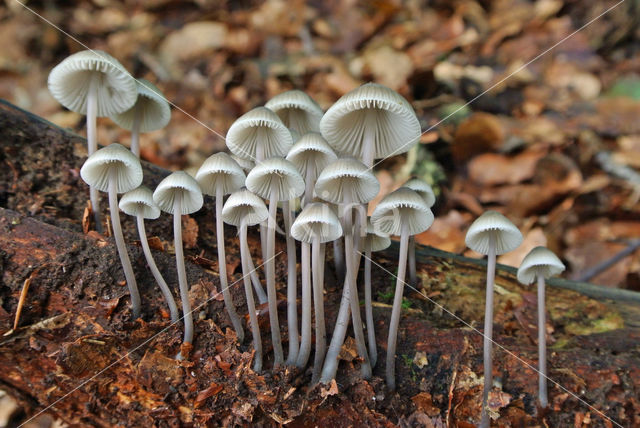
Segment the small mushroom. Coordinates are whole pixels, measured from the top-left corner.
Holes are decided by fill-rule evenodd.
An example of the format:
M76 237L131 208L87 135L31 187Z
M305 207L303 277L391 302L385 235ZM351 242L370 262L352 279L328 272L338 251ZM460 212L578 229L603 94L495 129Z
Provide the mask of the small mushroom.
M391 390L395 390L395 358L397 339L397 334L401 313L405 274L407 265L408 241L409 236L420 233L428 229L434 221L433 214L423 198L416 192L408 188L401 187L383 198L376 207L371 217L371 222L374 228L383 233L400 236L400 246L398 270L391 317L389 325L389 332L387 342L386 369L386 377L387 387Z
M257 164L247 175L246 185L249 190L265 199L269 199L269 213L267 229L267 243L266 254L263 258L266 266L267 291L271 331L274 351L274 366L280 365L284 362L278 318L275 276L275 235L277 202L282 201L288 201L301 195L304 191L304 180L294 165L283 158L276 157L265 160ZM294 340L295 348L290 350L294 353L289 357L297 356L297 308L294 320L292 311L288 311L289 341ZM289 209L286 209L285 218L289 217ZM287 230L287 239L293 239ZM288 253L287 257L292 257L293 253ZM295 357L289 359L295 361Z
M559 274L565 270L565 266L557 256L551 251L545 247L539 246L531 250L524 258L517 272L517 280L523 284L528 285L537 280L538 335L539 367L539 399L541 407L545 409L548 405L547 390L546 347L545 279Z
M342 229L338 218L328 205L321 203L311 203L306 205L296 219L291 229L292 236L297 240L302 242L301 257L301 266L303 302L302 317L302 339L296 365L301 368L306 365L310 353L311 343L311 297L306 295L311 294L310 275L313 271L313 294L315 318L315 328L316 344L312 382L316 383L319 377L326 350L326 333L324 315L324 297L323 293L324 263L324 251L321 247L323 243L336 240L342 235Z
M80 174L85 182L99 191L108 192L113 234L131 297L132 310L134 318L140 317L141 311L141 303L136 281L127 251L121 227L118 206L118 193L125 193L137 187L141 184L143 177L142 167L138 158L122 145L114 143L95 152L87 159L81 169Z
M119 208L127 214L136 218L140 241L148 265L169 307L172 322L177 322L179 317L178 309L172 294L157 266L152 255L146 235L144 219L157 219L160 215L160 210L154 202L152 193L150 189L144 186L139 187L124 194L120 199Z
M160 129L167 125L171 117L170 107L168 102L159 89L146 79L137 79L136 84L138 95L137 99L134 105L126 111L114 115L110 118L122 128L126 129L131 131L131 150L138 158L140 155L139 134L142 132L149 132Z
M246 177L239 165L226 153L220 152L208 157L197 172L196 178L204 194L215 197L215 211L219 277L226 309L240 343L244 340L244 332L240 318L237 314L229 288L227 276L224 234L224 228L222 216L223 200L224 196L243 188ZM261 287L256 290L257 294L264 293Z
M251 326L253 338L253 345L255 350L254 371L258 372L262 370L262 345L255 304L248 275L250 269L248 261L252 258L250 252L247 241L247 227L264 222L268 216L268 211L263 200L259 197L246 189L242 189L231 194L224 205L222 212L222 217L224 222L238 227L244 287Z
M323 115L323 111L313 99L309 95L302 91L298 90L290 90L279 94L270 99L264 106L276 113L287 127L294 130L301 135L310 132L319 132L319 123Z
M495 275L496 256L516 249L521 243L523 239L522 234L515 225L500 213L493 211L487 211L474 221L467 232L465 240L467 247L479 253L488 256L487 267L486 297L483 350L484 370L484 381L482 409L481 413L482 417L480 425L481 428L488 428L490 423L487 408L488 395L492 387L492 342L493 320L493 294Z
M182 215L190 214L199 210L203 204L203 196L200 188L196 180L184 171L176 171L165 178L159 183L153 194L154 201L162 211L173 215L174 243L177 271L185 326L184 339L185 344L191 345L193 340L193 317L189 297L189 286L187 281L182 240ZM179 354L178 358L182 358Z
M403 186L411 189L415 191L424 199L426 204L431 208L435 203L436 199L435 194L431 186L423 180L417 178L413 178L404 183ZM411 235L409 242L408 255L409 283L413 286L417 286L416 258L415 255L416 248L415 235Z
M377 360L377 348L375 334L375 327L373 319L371 280L371 253L375 251L380 251L389 247L391 243L390 236L377 230L371 225L370 217L367 220L367 235L363 238L363 243L365 255L364 268L365 292L365 314L368 338L369 350L369 354L372 367L375 367Z
M96 117L111 116L128 109L135 103L137 96L135 80L117 60L105 52L98 50L84 50L71 55L54 67L48 77L48 88L54 98L69 110L86 115L87 131L88 155L92 155L97 149ZM90 187L90 197L97 230L101 231L102 227L100 216L98 190Z

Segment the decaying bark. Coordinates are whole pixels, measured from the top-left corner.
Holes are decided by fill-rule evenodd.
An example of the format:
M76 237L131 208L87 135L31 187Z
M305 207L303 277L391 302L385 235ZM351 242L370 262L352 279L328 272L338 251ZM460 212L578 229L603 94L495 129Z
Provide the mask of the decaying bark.
M336 384L309 389L310 373L287 368L274 373L267 358L264 373L253 373L250 339L239 345L224 309L216 273L214 227L211 207L184 219L189 247L187 268L196 322L196 335L190 360L178 362L172 358L180 348L182 325L171 325L162 297L146 267L141 249L137 245L134 219L124 219L125 234L143 298L143 320L132 321L126 289L112 239L92 232L84 233L82 223L88 190L77 174L86 154L84 140L11 106L0 103L0 334L0 387L16 398L30 415L45 410L71 423L89 426L156 426L290 423L294 426L407 425L470 427L479 420L482 384L482 336L474 329L483 322L483 263L427 248L418 258L421 293L407 290L408 306L401 320L397 364L398 390L388 393L381 378L385 368L379 363L370 382L360 380L353 342L346 341ZM512 269L501 269L497 275L495 332L496 346L494 376L502 384L492 392L491 405L502 426L579 426L589 414L593 426L614 426L594 409L599 409L622 426L640 426L640 335L636 294L558 280L551 285L577 289L596 298L561 288L548 289L549 376L560 385L549 382L551 408L545 413L536 408L537 376L531 367L537 364L534 292L516 283ZM379 361L384 361L386 331L390 310L387 292L392 288L395 252L391 250L375 260L374 317L378 330ZM165 216L148 224L148 233L157 236L154 257L177 297L175 264L171 252L171 218ZM239 251L232 230L227 228L227 267L231 275L232 293L239 313L246 314L239 271ZM327 272L327 319L330 332L340 294L331 272ZM144 183L152 188L168 173L147 163ZM266 356L272 355L268 338L268 314L263 307L260 317ZM280 294L286 289L286 258L278 258L277 274ZM24 285L29 286L17 329L12 331L16 308ZM626 299L627 303L604 301L604 297ZM249 243L258 248L254 235Z

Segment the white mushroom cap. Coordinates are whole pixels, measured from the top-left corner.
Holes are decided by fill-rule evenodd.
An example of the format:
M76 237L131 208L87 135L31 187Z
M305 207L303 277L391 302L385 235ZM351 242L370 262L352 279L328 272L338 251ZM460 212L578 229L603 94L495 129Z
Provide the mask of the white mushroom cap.
M247 158L243 158L234 154L230 154L231 158L238 163L238 165L242 168L245 173L245 174L249 172L255 165L255 164L252 160Z
M405 187L401 187L384 197L376 207L371 217L371 222L374 228L380 232L392 235L400 235L403 224L407 224L409 234L414 235L418 234L428 229L434 221L434 215L422 197L415 191Z
M168 102L159 89L146 79L137 79L136 84L138 95L137 100L133 106L124 112L113 115L111 119L122 128L129 130L133 129L135 115L137 110L139 110L140 118L139 132L148 132L160 129L167 125L171 117L170 107Z
M387 248L391 245L391 240L389 235L378 230L372 225L370 216L367 219L367 233L366 240L368 240L370 244L370 248L372 252L375 252L383 250Z
M539 246L532 249L524 258L517 272L517 280L523 284L530 284L536 280L539 276L546 278L559 274L565 270L565 266L557 256L551 251L545 247Z
M226 195L238 190L244 186L246 177L240 165L230 156L224 152L220 152L208 157L196 173L196 178L204 194L216 197L218 185L222 187L222 194Z
M153 198L155 202L162 211L172 214L174 214L174 201L177 194L182 194L182 212L177 214L187 215L197 211L203 206L203 196L200 188L196 180L186 172L182 171L176 171L171 174L161 181L156 188L153 194Z
M298 90L290 90L275 96L264 105L277 114L285 125L301 134L309 132L319 132L319 124L324 112L319 106L309 95L302 91Z
M85 162L81 169L80 173L83 180L92 187L104 192L108 192L110 178L115 170L116 189L117 193L122 193L127 192L137 187L142 183L143 173L139 159L129 150L116 142L108 146L98 150L91 155Z
M345 154L362 159L365 129L369 128L374 131L374 159L382 158L406 152L418 141L421 134L420 124L413 109L406 99L396 92L385 86L373 83L368 83L357 88L341 97L324 115L320 123L320 130L323 136L335 150L339 154Z
M412 178L403 184L403 186L411 189L417 192L425 201L430 208L435 204L436 198L435 194L431 186L423 180L416 178Z
M520 231L511 221L501 214L495 211L486 211L472 223L466 235L465 241L467 246L473 250L481 254L487 255L489 251L489 244L490 236L494 236L496 247L496 254L499 255L514 250L522 243L523 237Z
M313 165L317 175L330 163L336 160L337 156L331 147L319 133L312 132L304 135L292 146L285 158L296 166L304 178L309 165Z
M137 188L126 193L120 198L119 207L122 211L131 216L137 216L139 213L143 218L150 219L155 219L159 217L161 212L159 208L155 203L153 199L153 192L147 187L142 185Z
M319 236L319 242L322 243L336 240L342 236L343 232L338 217L334 212L327 204L316 202L307 204L297 217L291 228L291 235L297 240L303 242L312 243L315 236Z
M353 158L342 158L330 164L322 170L316 182L315 189L316 195L324 200L337 204L343 203L346 192L353 198L352 202L357 203L366 203L373 199L378 193L380 188L379 182L371 170L361 162Z
M135 80L117 60L105 52L97 50L87 50L73 54L54 67L48 77L48 88L55 99L68 109L86 115L88 93L92 75L97 75L100 83L97 87L97 116L111 116L129 109L135 102L138 95Z
M256 159L256 149L259 141L263 146L262 150L264 154L264 159L276 156L280 156L284 157L293 144L292 134L275 113L264 107L257 107L246 113L235 121L227 132L226 139L227 146L231 152L243 158Z
M265 160L257 164L248 174L246 180L246 186L249 190L266 199L271 198L271 189L274 182L277 187L277 192L275 196L278 201L287 201L300 196L304 191L304 180L294 165L285 159L280 157L274 157Z
M233 193L229 196L223 207L222 214L223 222L239 227L244 220L248 226L250 226L261 223L268 218L268 210L263 200L255 194L244 188Z

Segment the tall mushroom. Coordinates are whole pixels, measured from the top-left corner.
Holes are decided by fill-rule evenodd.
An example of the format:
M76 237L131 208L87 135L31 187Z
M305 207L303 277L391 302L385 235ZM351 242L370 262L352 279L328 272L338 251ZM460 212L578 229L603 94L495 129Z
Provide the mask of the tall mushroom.
M168 305L172 322L177 322L179 317L178 309L172 294L157 266L152 255L146 235L144 219L157 219L160 215L160 210L153 200L153 195L150 189L145 186L139 186L139 187L124 194L120 199L119 208L127 214L136 218L140 241L147 263Z
M310 273L313 272L313 297L315 317L315 330L316 342L312 380L313 384L318 381L326 349L326 333L324 315L323 275L324 267L324 251L321 247L323 243L336 240L342 235L342 229L338 218L328 205L321 203L311 203L306 205L294 222L291 231L293 237L302 242L301 260L301 270L303 286L302 341L296 364L300 368L306 365L310 351L311 335L311 316L310 297L305 299L305 294L310 293L309 287ZM310 306L305 309L305 304Z
M373 318L372 300L371 279L371 268L372 266L371 253L375 251L380 251L389 247L391 243L390 236L377 230L371 225L370 217L367 220L367 233L362 242L365 254L364 269L365 291L365 314L369 348L369 353L372 367L375 367L377 360L377 348L375 334L375 328Z
M539 399L541 407L545 409L548 405L547 390L546 347L545 279L559 274L565 270L565 266L557 256L551 251L545 247L539 246L531 250L524 258L517 272L517 280L523 284L528 285L537 280L538 335L539 367Z
M126 129L131 131L131 150L138 158L140 155L139 134L142 132L150 132L162 128L167 125L171 117L170 107L168 102L159 89L146 79L137 79L136 84L138 95L136 102L132 107L125 111L111 116L111 119L122 128Z
M364 359L360 370L365 378L369 378L372 373L363 331L356 282L359 258L354 257L356 247L354 243L354 230L360 230L360 217L356 215L356 228L353 224L353 209L367 203L377 195L380 187L379 183L372 171L359 161L352 158L342 158L328 165L320 174L316 182L315 193L322 199L335 204L341 204L341 219L345 245L346 265L345 290L341 304L350 305L353 327L358 353ZM334 331L323 369L321 381L325 383L333 378L337 369L337 357L345 336L348 323L349 309L341 311L344 318L338 318ZM363 223L362 228L367 227Z
M436 199L435 194L431 186L423 180L416 178L412 178L402 185L415 191L424 199L426 204L431 208L435 203ZM413 286L417 286L417 279L415 250L416 244L415 239L415 235L412 235L409 240L408 257L409 283Z
M258 372L262 370L262 345L255 304L248 275L251 269L248 262L251 256L247 241L247 226L250 226L261 223L267 219L268 215L268 211L263 200L259 197L246 189L241 189L231 194L224 205L222 212L222 218L227 223L236 226L239 232L239 242L241 253L241 257L244 287L253 338L253 345L255 350L254 371Z
M137 187L141 184L143 177L142 167L138 158L122 145L114 143L95 152L86 160L80 171L82 179L88 184L99 191L108 192L113 234L131 297L132 311L134 318L140 317L141 311L141 303L136 281L127 251L121 227L119 213L117 194L127 192Z
M298 90L289 90L272 97L264 106L276 113L287 127L294 130L301 135L310 132L319 132L319 123L323 115L323 111L313 99L309 95L302 91Z
M183 341L187 348L191 346L193 339L193 319L189 296L189 287L186 275L182 238L182 216L198 211L203 206L203 196L200 188L196 180L184 171L176 171L165 178L159 183L153 194L154 201L162 211L173 215L174 243L178 278L185 328ZM181 352L180 358L186 356Z
M219 277L226 309L240 342L244 341L244 332L240 318L237 314L229 288L228 283L226 267L224 228L222 216L223 200L224 196L243 188L246 177L239 165L227 153L219 152L206 159L195 175L203 194L215 197L215 213ZM261 287L255 293L264 292Z
M267 242L266 255L263 255L266 267L267 291L271 332L274 351L274 365L281 365L284 361L277 310L277 302L275 278L275 236L277 203L281 201L288 201L301 195L304 191L304 180L294 165L283 158L273 157L260 162L247 174L246 185L249 190L264 198L269 200L269 213L267 229ZM297 315L295 320L290 318L289 327L289 340L296 340L293 352L297 356ZM292 315L289 310L287 315ZM289 215L288 211L285 216Z
M429 228L434 220L433 214L423 198L414 191L408 188L401 187L383 198L376 207L371 217L371 222L374 228L383 233L400 236L400 246L398 270L387 344L386 367L386 377L387 387L391 390L395 390L395 356L397 340L397 335L401 312L405 275L407 263L408 244L409 236L420 233Z
M486 296L483 349L484 375L483 401L481 413L482 415L480 427L485 428L489 427L490 422L487 410L487 402L489 393L492 387L492 342L493 320L493 293L495 273L496 256L513 250L519 246L523 239L522 234L515 225L500 213L493 211L486 211L472 223L466 235L465 241L467 246L478 253L488 256L487 267Z

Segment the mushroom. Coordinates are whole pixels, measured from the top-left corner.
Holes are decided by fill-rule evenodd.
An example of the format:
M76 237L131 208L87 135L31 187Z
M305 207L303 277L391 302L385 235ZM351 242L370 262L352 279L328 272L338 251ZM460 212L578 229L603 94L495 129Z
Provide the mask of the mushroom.
M182 215L190 214L199 210L203 204L203 196L200 188L196 180L184 171L176 171L165 178L159 183L153 194L154 201L162 211L173 215L174 243L177 271L185 327L183 343L191 346L193 338L193 319L189 296L189 286L187 281L182 240L182 225L181 221ZM177 358L182 358L180 354Z
M140 158L139 132L148 132L160 129L167 125L171 117L169 103L158 88L146 79L137 79L136 85L138 96L134 105L126 111L111 116L111 119L122 128L126 129L131 131L131 151Z
M249 190L265 199L269 199L269 213L267 229L267 242L266 255L263 256L266 267L267 291L271 331L274 351L274 366L281 365L284 361L278 319L275 280L275 235L277 202L282 201L288 201L301 195L304 191L304 180L294 165L283 158L273 157L260 162L247 174L246 185ZM296 310L296 319L291 319L293 313L288 310L289 322L289 341L294 340L295 349L292 350L297 357L297 308ZM289 209L286 209L285 218L289 217ZM287 231L287 239L291 239L289 231ZM293 256L289 252L288 257ZM290 357L290 361L295 359Z
M436 199L435 194L431 186L423 180L418 178L412 178L402 185L415 191L424 199L426 204L431 208L435 203ZM409 283L413 286L417 286L416 258L415 255L416 248L415 236L413 235L409 238L408 257Z
M154 202L151 190L145 186L139 186L139 187L124 194L120 199L119 208L128 215L136 217L138 231L141 245L148 265L169 307L172 322L177 322L179 317L178 309L172 294L157 266L152 255L146 235L144 219L157 219L160 215L160 210Z
M215 210L219 276L226 309L240 343L244 340L244 332L240 318L237 314L229 288L227 277L223 220L222 216L223 200L224 196L243 188L246 177L240 166L226 153L221 152L213 155L206 159L195 175L203 194L215 197ZM260 286L256 291L257 295L264 292Z
M493 293L495 273L496 256L513 250L519 246L523 239L522 234L515 225L500 213L493 211L486 211L472 223L466 235L465 242L469 248L481 254L488 256L487 267L486 296L483 351L484 371L484 380L481 427L485 428L489 427L489 416L487 410L487 399L492 386L492 342L493 320Z
M367 220L367 234L363 240L363 245L365 254L364 269L365 291L365 312L369 349L369 354L372 367L375 367L377 360L377 350L375 334L375 328L373 320L372 305L371 278L371 253L375 251L380 251L389 247L391 243L390 236L377 230L373 227L369 217Z
M135 103L137 96L135 80L117 60L105 52L97 50L84 50L71 55L54 67L48 77L48 88L54 98L69 110L86 115L87 131L88 155L92 155L97 149L96 117L109 116L119 113L128 109ZM98 190L90 187L90 198L97 230L102 231L100 215Z
M326 350L326 335L324 315L323 275L324 267L324 252L321 248L323 243L336 240L342 235L342 229L338 218L328 205L321 203L311 203L306 205L296 219L291 229L291 235L297 240L302 242L301 256L302 292L302 339L296 365L301 368L306 365L310 353L311 343L311 298L310 275L313 271L313 294L315 318L315 328L316 344L312 382L316 383L319 376ZM313 253L311 258L311 248Z
M141 309L141 303L136 281L127 251L120 223L117 194L127 192L139 186L143 178L142 168L137 157L120 144L114 143L95 152L87 159L81 169L80 173L83 180L98 191L108 192L113 234L131 297L132 311L134 318L140 317Z
M342 204L341 222L344 235L346 267L346 277L341 305L350 305L353 327L358 353L364 359L361 368L362 375L366 378L371 377L371 368L363 331L356 283L359 260L352 255L359 253L353 250L357 248L354 244L354 230L360 230L360 216L356 216L355 229L353 223L353 210L354 206L360 207L374 198L378 193L380 186L377 179L370 169L356 159L350 158L343 158L331 163L320 173L315 186L315 193L322 199L335 204ZM348 323L349 307L340 310L321 376L321 380L324 384L334 378L338 363L337 358L345 336Z
M387 342L386 369L386 377L387 387L391 390L395 390L395 356L397 340L397 334L401 313L405 274L407 265L408 241L409 236L423 232L430 227L434 220L433 214L424 199L416 192L408 188L401 187L383 198L376 207L371 217L371 222L374 228L380 232L400 236L399 263L394 298Z
M537 280L538 333L539 369L539 399L541 407L545 409L548 405L547 388L546 351L545 283L545 279L559 274L565 270L565 266L557 256L551 251L544 247L540 246L534 248L525 256L517 272L517 280L523 284L528 285Z
M310 132L319 132L319 123L323 115L323 111L313 99L309 95L302 91L298 90L290 90L279 94L270 99L264 106L276 113L287 127L292 129L301 135Z
M241 189L231 194L228 198L222 210L222 217L224 221L237 227L239 232L239 240L241 255L244 288L253 338L253 345L255 350L254 371L258 372L262 370L262 345L255 304L248 275L250 269L248 261L252 258L250 252L247 241L247 226L250 226L261 223L267 219L268 215L268 211L263 200L259 197L246 189Z

